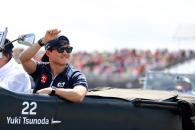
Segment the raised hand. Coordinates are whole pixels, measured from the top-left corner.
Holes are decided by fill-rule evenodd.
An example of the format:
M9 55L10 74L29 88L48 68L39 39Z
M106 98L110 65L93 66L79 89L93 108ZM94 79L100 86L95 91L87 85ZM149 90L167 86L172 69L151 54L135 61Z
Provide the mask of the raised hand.
M55 39L61 31L61 30L56 29L52 29L47 31L46 32L46 33L44 37L44 42L46 43L51 40Z

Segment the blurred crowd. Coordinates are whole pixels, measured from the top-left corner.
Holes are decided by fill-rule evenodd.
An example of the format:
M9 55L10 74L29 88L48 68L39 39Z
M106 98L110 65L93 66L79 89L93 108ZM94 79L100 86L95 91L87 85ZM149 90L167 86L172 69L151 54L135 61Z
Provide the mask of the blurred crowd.
M99 51L88 53L90 52L79 52L73 53L71 62L73 66L77 67L79 69L84 73L85 73L88 79L89 83L93 87L97 87L99 85L110 86L111 83L114 86L115 83L125 82L125 86L123 87L133 87L126 84L133 85L128 83L130 83L138 80L146 71L151 70L161 70L163 69L190 59L194 57L195 55L194 51L190 50L184 50L170 51L167 49L162 49L151 51L152 50L147 50L125 49L119 49L121 50L116 50L112 52L97 52ZM41 53L35 57L36 60L40 60L41 54Z

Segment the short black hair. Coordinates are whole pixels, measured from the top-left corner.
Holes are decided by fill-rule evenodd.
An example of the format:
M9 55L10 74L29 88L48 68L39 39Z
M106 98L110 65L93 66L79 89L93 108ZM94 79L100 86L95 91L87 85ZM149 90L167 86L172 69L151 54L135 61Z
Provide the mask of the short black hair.
M3 55L5 55L6 57L10 56L8 57L12 57L12 54L14 46L13 45L10 41L11 40L6 39L4 45L5 45L3 51Z

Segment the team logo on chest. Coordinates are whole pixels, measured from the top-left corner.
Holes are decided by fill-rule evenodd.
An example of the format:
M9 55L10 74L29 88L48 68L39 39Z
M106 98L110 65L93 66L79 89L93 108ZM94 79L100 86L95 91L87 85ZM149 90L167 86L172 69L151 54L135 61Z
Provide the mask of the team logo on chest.
M48 78L48 76L44 74L42 74L41 77L41 83L43 83L43 84L47 82Z
M65 84L65 82L60 82L58 83L57 84L58 89L59 88L63 88Z

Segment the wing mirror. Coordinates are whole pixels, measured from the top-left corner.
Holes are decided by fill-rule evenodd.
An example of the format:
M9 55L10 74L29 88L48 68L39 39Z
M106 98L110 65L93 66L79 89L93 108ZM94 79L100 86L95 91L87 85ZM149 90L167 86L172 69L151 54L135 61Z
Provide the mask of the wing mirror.
M6 27L4 31L0 32L0 58L2 58L2 53L5 47L6 46L16 41L20 44L26 45L28 46L32 46L34 43L35 38L35 34L32 33L21 35L16 39L5 44L6 37L8 32L8 28Z
M27 45L28 46L32 46L34 43L35 38L35 34L31 33L22 35L19 35L17 39L13 40L10 42L6 44L4 44L7 34L8 30L6 26L5 31L1 32L0 33L0 50L4 49L5 46L12 43L16 41L20 44Z
M20 35L18 38L19 39L16 39L19 44L27 45L28 46L32 46L34 43L35 38L35 34L31 33L29 34Z

